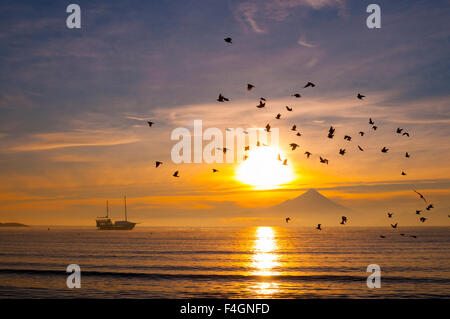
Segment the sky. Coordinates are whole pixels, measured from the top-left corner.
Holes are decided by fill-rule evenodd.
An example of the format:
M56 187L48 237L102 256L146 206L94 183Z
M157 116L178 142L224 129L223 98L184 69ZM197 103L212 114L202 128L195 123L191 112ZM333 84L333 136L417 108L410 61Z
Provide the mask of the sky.
M374 1L320 0L209 1L77 1L81 9L81 29L67 29L66 1L1 1L0 9L0 221L13 221L36 225L94 225L94 219L104 214L105 201L109 200L113 218L121 219L123 195L127 194L130 219L146 225L234 225L234 220L244 220L248 211L281 203L314 188L331 199L350 208L383 216L388 209L396 210L407 224L417 225L407 217L420 203L412 188L420 190L436 205L435 215L428 225L449 225L450 201L450 134L450 36L450 1L376 1L381 8L381 29L368 29L366 7ZM280 147L295 174L295 180L274 189L257 190L234 177L239 164L174 164L169 153L176 142L169 138L176 127L191 129L195 119L202 119L204 128L242 128L263 127L269 122L280 131ZM295 138L289 130L294 123L304 135ZM267 97L266 109L256 109L260 97ZM398 126L411 133L409 138L394 133ZM331 124L337 129L333 141L326 137ZM300 143L300 151L289 151L289 142ZM216 101L219 92L230 98L225 104ZM369 117L375 120L378 130L373 132L368 123ZM308 80L317 83L315 88L301 89ZM330 159L329 165L320 164L318 154ZM295 110L287 115L283 105L291 105ZM313 159L305 159L304 150L313 152ZM336 152L345 147L349 153L342 157ZM364 100L355 99L358 91L367 96ZM247 82L256 85L251 92L246 91ZM165 162L159 169L153 167L156 160ZM354 138L351 144L342 138L348 134ZM378 151L384 146L390 147L387 155ZM290 97L295 92L302 92L302 99ZM171 177L175 169L180 171L181 178ZM284 113L280 121L273 119L278 112ZM147 119L156 122L151 129L146 123ZM355 145L362 145L366 151L359 152ZM360 130L368 132L363 138L357 134ZM412 155L408 160L402 155L407 151ZM218 174L211 174L211 168L220 169ZM232 36L232 45L223 40Z

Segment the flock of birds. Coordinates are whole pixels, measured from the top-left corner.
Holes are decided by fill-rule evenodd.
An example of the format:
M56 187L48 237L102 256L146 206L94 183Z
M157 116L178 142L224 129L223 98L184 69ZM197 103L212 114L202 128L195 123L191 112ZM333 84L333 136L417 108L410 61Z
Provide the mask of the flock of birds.
M434 208L433 204L429 203L423 195L414 189L412 190L418 194L420 199L424 201L426 205L425 210L429 211ZM256 108L261 109L266 107L267 98L260 97ZM335 137L336 129L332 126L329 127L327 138L332 139ZM410 134L402 128L398 127L395 132L403 136L410 137ZM220 93L217 99L218 102L223 103L228 102L231 100ZM373 131L377 131L378 127L372 118L369 119L368 123ZM315 83L308 81L303 87L304 89L317 87ZM326 157L319 156L319 162L328 165L329 161ZM294 124L290 130L296 132L296 136L302 136L301 132L297 130L297 126ZM290 143L289 145L292 151L294 151L301 146L296 143ZM287 159L282 159L280 154L278 154L278 159L283 165L287 165ZM345 225L349 219L345 216L341 216L341 225ZM344 148L339 148L339 155L344 156L348 151ZM247 91L252 91L256 86L247 82ZM363 100L366 96L357 92L356 99ZM291 97L298 98L302 98L301 94L299 92L291 94ZM311 157L312 153L308 151L303 152L308 160ZM180 173L177 169L172 176L176 178L180 178ZM271 126L269 122L265 127L266 132L271 132ZM353 138L349 135L345 135L344 140L351 142ZM388 153L389 149L385 145L381 150L382 153ZM155 161L155 167L157 168L164 163L161 161ZM232 44L232 38L228 37L223 40L227 43ZM274 118L277 120L281 119L282 115L281 113L277 113ZM429 218L420 216L419 221L423 223ZM390 223L393 229L398 229L398 221L394 224ZM289 112L293 112L293 107L285 106L286 110ZM401 232L400 236L408 236L414 238L418 237L415 235L407 235ZM268 146L257 141L256 147L264 146ZM217 148L225 154L228 149L224 148ZM322 230L322 224L317 224L316 229L318 230ZM358 134L362 137L367 133L361 130ZM393 217L393 213L388 212L386 217L391 218ZM291 222L291 217L287 217L284 222L288 223ZM151 121L148 121L148 126L152 127L155 123ZM359 151L364 151L364 147L357 145ZM410 158L409 152L405 152L405 158ZM220 171L213 167L212 172L216 173ZM245 151L249 151L251 146L245 146ZM421 214L423 210L416 210L417 215ZM400 175L407 176L406 172L402 171ZM243 161L247 159L249 155L244 155ZM380 238L386 238L386 235L380 235ZM245 135L249 133L244 130Z

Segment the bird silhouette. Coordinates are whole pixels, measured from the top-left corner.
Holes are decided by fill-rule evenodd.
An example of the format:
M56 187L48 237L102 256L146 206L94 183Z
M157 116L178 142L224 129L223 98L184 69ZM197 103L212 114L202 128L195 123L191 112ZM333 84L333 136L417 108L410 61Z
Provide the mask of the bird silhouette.
M320 157L320 162L323 163L327 164L328 166L328 159L327 159Z
M321 225L322 224L318 224L316 228L316 229L321 230L322 230Z
M306 155L308 159L312 154L309 152L307 151L303 154L307 154Z
M391 227L395 229L397 228L398 224L399 223L394 223L396 224L391 224Z
M294 109L287 106L286 107L287 111L291 112L291 111Z
M281 156L279 153L277 159L280 161L282 161Z
M262 99L261 101L260 99L259 103L260 104L255 107L260 108L264 108L265 106L265 104Z
M378 127L374 125L375 126L372 126L373 131L374 130L377 130Z
M403 130L402 128L397 128L396 132L397 134L401 134Z
M297 98L299 98L302 96L298 93L295 93L295 94L290 95Z
M365 96L359 93L358 92L357 97L358 99L362 100Z
M164 163L160 161L155 161L155 167L157 168Z
M387 153L389 149L385 147L383 147L381 151L381 152L386 153Z
M345 140L350 141L351 141L352 138L350 136L346 135L344 137Z
M281 164L284 165L286 166L287 164L287 159L284 159L283 163Z
M410 137L410 134L407 132L405 132L401 135L405 136Z
M282 118L281 117L281 114L279 113L278 113L275 118L278 119Z
M401 173L402 176L406 176L407 175L403 170Z
M292 143L288 145L292 148L293 152L298 146L299 148L299 145L295 143Z
M248 159L248 156L246 155L244 155L243 159L244 161Z
M416 210L416 214L419 215L420 215L420 214L422 210Z
M394 213L387 213L388 217L388 218L392 218L393 214Z
M271 127L270 124L267 124L266 127L265 126L267 132L270 132Z
M410 158L410 154L407 152L406 151L405 156L406 158Z
M224 147L223 148L219 148L218 146L217 150L220 150L224 152L222 153L226 153L228 149Z
M347 217L345 216L340 217L342 218L342 220L340 224L344 225L347 221Z
M341 148L339 152L339 154L343 156L344 154L345 156L346 150Z
M267 100L263 97L261 97L260 100L265 101Z
M358 144L358 147L360 151L364 151L364 149L360 146Z
M291 129L292 131L296 131L296 125L294 124Z
M311 87L315 87L316 85L315 84L311 82L307 82L307 84L303 87L306 88Z
M250 146L245 146L244 149L245 151L249 151L250 150Z
M434 208L433 204L429 204L426 208L427 211L428 209L428 211L432 209L433 208Z
M261 145L259 141L258 140L256 146L259 147Z
M376 124L374 122L370 117L369 120L369 124L372 124L370 125Z
M359 132L360 136L364 136L365 133L362 131Z
M413 190L414 192L419 195L420 199L424 200L424 201L427 205L427 201L426 198L423 196L424 195L414 189Z
M248 85L247 83L247 90L250 91L251 91L255 86L249 83Z
M222 102L229 101L229 99L225 97L221 94L219 94L219 96L217 100L218 102Z
M328 138L330 138L330 139L334 137L335 130L336 129L332 127L334 126L330 126L330 128L328 134Z
M428 219L424 217L420 217L420 219L419 219L422 223L426 221Z
M298 133L297 131L296 136L300 136L299 137L303 135L299 132Z
M290 223L288 222L292 220L291 219L290 217L286 217L288 218L285 218L286 223Z
M228 37L223 40L226 42L232 44L232 38Z
M153 127L151 126L155 123L154 122L148 121L147 122L150 128L151 127Z
M178 170L174 172L173 177L181 177L179 175L179 171Z
M213 167L212 172L215 173L220 171L218 169L214 169Z

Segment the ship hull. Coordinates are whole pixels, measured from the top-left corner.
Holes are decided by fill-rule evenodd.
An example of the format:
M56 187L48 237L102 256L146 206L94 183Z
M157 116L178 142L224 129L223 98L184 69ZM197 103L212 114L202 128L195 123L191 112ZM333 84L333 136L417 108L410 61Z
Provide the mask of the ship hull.
M136 224L134 223L129 223L126 225L106 225L98 226L98 229L101 230L130 230L134 229L134 228Z

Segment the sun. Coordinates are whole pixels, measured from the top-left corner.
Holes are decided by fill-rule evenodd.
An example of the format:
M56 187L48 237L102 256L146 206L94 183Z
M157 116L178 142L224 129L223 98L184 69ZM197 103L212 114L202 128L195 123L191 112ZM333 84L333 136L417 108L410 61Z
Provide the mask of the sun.
M283 162L286 158L282 152L278 148L269 146L271 147L258 147L249 151L247 160L246 160L241 163L236 172L236 179L243 183L251 185L256 189L269 189L278 188L282 185L290 182L295 179L295 175L288 160L287 165L283 165ZM280 155L281 161L279 160L278 155Z

